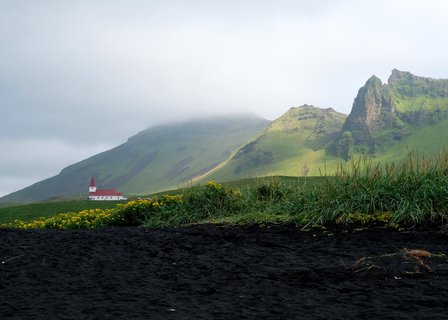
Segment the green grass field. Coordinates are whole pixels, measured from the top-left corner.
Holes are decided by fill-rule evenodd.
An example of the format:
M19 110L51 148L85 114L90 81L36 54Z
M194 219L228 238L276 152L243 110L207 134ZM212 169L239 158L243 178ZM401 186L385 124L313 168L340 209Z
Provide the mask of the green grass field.
M436 223L447 227L448 215L448 152L443 152L436 156L424 157L412 152L401 162L378 163L368 158L362 158L340 166L335 175L319 177L300 178L296 177L269 177L257 179L245 179L223 185L210 181L202 185L171 191L179 195L159 194L141 201L131 201L112 210L104 210L115 207L116 203L110 202L74 201L39 203L0 209L0 223L6 224L17 219L29 221L42 216L51 218L37 220L27 224L19 221L7 226L11 227L48 228L86 228L112 226L140 226L153 227L186 225L200 223L250 224L293 223L304 227L329 223L380 223L390 227L413 226L422 223ZM84 209L97 209L88 212ZM74 213L58 215L67 212Z
M8 223L16 220L30 221L40 217L48 217L63 213L72 211L75 212L81 211L87 209L94 209L98 208L103 209L111 208L115 207L117 203L121 203L123 202L111 201L99 201L77 200L73 200L71 201L48 202L42 203L37 203L0 208L0 223Z
M16 220L31 221L37 218L54 216L60 213L71 212L77 212L88 209L106 209L115 207L119 203L124 202L109 201L111 202L80 200L71 200L67 201L63 201L43 202L20 205L14 204L0 207L0 223L8 223ZM294 188L299 186L316 184L322 181L322 177L306 177L274 176L272 177L250 178L227 182L224 185L234 189L239 189L242 193L249 192L254 187L262 185L281 185ZM188 188L174 189L151 195L158 197L165 195L172 195L185 192ZM142 196L142 198L146 198L150 196ZM130 199L137 198L132 196Z

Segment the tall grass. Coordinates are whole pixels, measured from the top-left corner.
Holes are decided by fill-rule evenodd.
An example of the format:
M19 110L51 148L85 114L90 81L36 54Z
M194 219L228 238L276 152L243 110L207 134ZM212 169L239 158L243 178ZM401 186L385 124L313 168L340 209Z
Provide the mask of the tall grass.
M444 151L435 156L428 158L415 152L410 153L401 163L379 163L367 158L359 158L346 165L340 165L335 175L314 188L295 193L297 197L301 198L302 206L298 206L295 214L300 222L307 223L321 223L338 219L343 221L348 220L353 213L372 215L381 212L390 214L392 223L419 223L424 220L445 222L448 215L448 152Z
M133 201L106 212L103 220L96 220L85 212L51 220L52 225L64 228L64 221L69 221L67 226L83 227L119 225L170 226L209 222L216 223L270 223L293 222L303 226L331 222L368 222L377 221L391 225L402 224L416 224L424 222L434 222L447 225L448 215L448 151L429 158L412 151L401 163L379 163L367 158L356 159L347 164L339 166L336 174L330 176L324 175L313 183L291 183L277 178L263 179L252 185L240 189L232 188L210 181L204 185L183 189L181 195L160 195L149 200ZM46 226L48 221L41 220L35 225ZM20 226L33 226L33 224L16 223ZM112 222L105 221L114 218Z
M212 181L208 181L205 185L186 189L179 200L169 203L165 200L162 200L163 206L159 206L155 211L151 212L146 215L144 225L149 226L184 225L212 219L218 216L222 217L232 215L238 212L245 212L246 205L240 192Z

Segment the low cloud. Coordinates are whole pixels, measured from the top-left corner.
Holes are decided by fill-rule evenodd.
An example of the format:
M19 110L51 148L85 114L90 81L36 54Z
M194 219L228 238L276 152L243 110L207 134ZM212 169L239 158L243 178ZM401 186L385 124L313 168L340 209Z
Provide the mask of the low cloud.
M0 175L6 193L26 185L6 181L24 179L5 172L28 172L29 181L37 181L61 170L63 166L89 156L105 147L118 145L134 134L152 125L207 115L241 112L253 112L271 120L278 117L291 107L307 103L348 113L357 91L371 75L375 74L385 81L393 67L420 75L448 79L448 40L443 33L448 27L447 2L435 0L353 1L292 1L284 0L200 1L196 0L170 1L115 0L107 1L43 1L7 0L0 3L0 104L2 108L0 131L0 148L4 150L12 145L6 169ZM37 158L26 150L38 146L47 151ZM26 159L18 162L11 159Z
M92 145L71 145L59 140L23 139L0 139L0 144L4 151L4 156L0 158L0 196L4 195L28 186L36 182L55 175L59 173L62 168L76 162L80 161L100 152L110 149L114 145L102 145L98 144Z

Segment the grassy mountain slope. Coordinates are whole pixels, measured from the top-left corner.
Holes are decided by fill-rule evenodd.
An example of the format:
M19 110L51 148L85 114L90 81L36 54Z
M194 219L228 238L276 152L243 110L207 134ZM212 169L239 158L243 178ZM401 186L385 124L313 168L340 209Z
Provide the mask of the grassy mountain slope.
M303 175L308 168L308 175L319 175L319 168L323 168L323 161L326 160L328 166L333 166L338 162L337 158L325 155L325 147L335 136L341 128L346 116L331 109L321 109L313 106L305 105L297 108L292 108L286 113L271 124L260 137L244 146L221 168L210 174L205 178L223 181L234 180L247 177L256 177L272 175Z
M447 135L448 129L448 80L427 78L416 76L408 72L404 72L394 69L388 80L387 86L390 87L392 103L394 107L395 115L400 128L401 135L396 139L389 141L381 148L376 156L380 160L391 160L395 161L400 159L406 154L413 150L427 154L427 155L437 153L448 147Z
M418 127L412 127L408 129L408 135L403 139L389 143L385 148L381 150L376 154L374 159L381 161L400 161L411 152L415 151L427 156L438 153L444 150L448 149L448 141L447 137L448 125L448 118L433 125L429 125Z
M411 150L430 155L447 148L446 135L448 127L448 80L425 78L394 69L386 84L383 84L379 78L373 75L357 93L350 115L346 117L329 109L323 110L309 106L294 108L272 123L264 133L256 140L243 147L239 151L226 165L207 177L223 181L246 177L257 177L271 175L305 175L319 175L324 162L328 173L333 172L337 164L364 155L371 156L377 161L401 161Z
M127 142L113 149L99 154L65 168L57 176L44 180L22 190L3 197L0 201L9 202L39 201L51 198L72 195L86 194L91 175L95 177L98 187L103 188L116 188L127 194L147 194L162 190L175 188L199 175L203 174L227 159L231 152L239 147L247 141L259 135L270 122L254 116L236 116L198 120L175 125L160 126L147 129L130 138Z
M372 76L360 90L354 102L352 110L337 138L327 148L327 153L347 160L354 156L365 154L379 158L397 158L393 154L398 154L405 149L416 148L421 152L430 153L441 150L445 146L444 139L435 139L431 136L438 134L446 124L445 120L448 119L448 80L427 78L416 76L408 72L404 72L394 69L387 84L383 84L377 77Z
M365 154L377 160L398 161L414 150L429 155L448 148L446 134L448 127L448 80L419 77L407 72L393 70L386 84L373 75L358 92L349 115L345 116L330 108L322 109L307 105L291 109L272 123L256 117L234 117L198 121L175 125L154 127L139 133L120 146L65 168L59 175L2 198L0 202L36 201L54 197L85 194L90 176L95 176L100 187L117 188L128 194L146 194L175 188L191 181L204 181L211 178L221 182L253 177L319 175L321 169L332 174L337 164Z

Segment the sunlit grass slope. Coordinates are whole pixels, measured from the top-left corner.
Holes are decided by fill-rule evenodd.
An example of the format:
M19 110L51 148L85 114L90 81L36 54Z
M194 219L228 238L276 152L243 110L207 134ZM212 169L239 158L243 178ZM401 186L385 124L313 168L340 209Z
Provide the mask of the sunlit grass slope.
M391 142L380 149L374 159L378 161L399 161L405 157L409 152L416 151L420 153L423 153L428 156L436 154L444 150L448 149L448 119L433 125L429 125L418 127L409 127L409 135L400 141Z
M318 175L327 168L329 171L334 170L341 159L326 155L325 147L340 129L346 116L331 109L322 109L312 106L305 105L297 108L292 108L285 114L273 122L259 138L243 147L221 168L206 177L222 181L235 180L246 177L257 177L279 175L293 176Z

